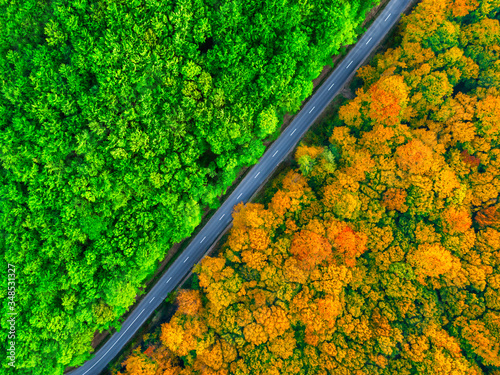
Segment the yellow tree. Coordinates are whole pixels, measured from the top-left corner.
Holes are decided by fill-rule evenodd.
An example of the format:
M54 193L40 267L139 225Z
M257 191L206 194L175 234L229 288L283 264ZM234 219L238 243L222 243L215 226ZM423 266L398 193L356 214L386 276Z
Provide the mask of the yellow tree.
M192 315L198 315L202 308L202 304L201 299L200 292L196 290L180 290L177 296L176 300L178 304L178 309L179 313L183 314Z
M425 277L436 278L442 275L446 275L449 278L453 278L460 269L461 267L459 259L452 255L449 250L448 250L438 243L433 243L431 244L425 243L420 245L408 255L408 263L415 267L415 271L418 281L425 284ZM433 284L436 288L440 284Z
M207 335L208 329L205 322L200 319L176 313L169 322L162 325L160 340L169 349L178 356L184 356L188 355L190 351L194 350L201 351L206 349L211 343L210 335Z
M126 369L125 375L156 375L157 365L146 355L138 350L135 350L122 364Z
M500 367L500 342L498 336L492 333L483 322L476 320L467 321L464 319L460 319L457 323L462 325L462 330L461 334L462 336L472 348L472 350L481 360L484 365L489 366Z
M272 340L279 336L283 335L285 332L291 328L289 319L286 312L281 307L275 306L268 307L264 306L252 312L257 323L263 326L269 340Z

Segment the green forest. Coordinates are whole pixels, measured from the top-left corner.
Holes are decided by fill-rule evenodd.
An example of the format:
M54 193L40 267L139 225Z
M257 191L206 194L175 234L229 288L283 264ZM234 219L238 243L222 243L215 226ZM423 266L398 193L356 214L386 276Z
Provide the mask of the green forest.
M295 150L295 164L272 181L261 203L238 204L233 211L233 227L217 255L204 258L195 269L193 288L179 291L176 313L156 334L148 334L141 345L121 363L120 375L278 375L282 374L319 375L500 375L500 3L496 0L423 0L400 24L390 46L358 71L359 86L355 98L344 103L334 118L323 124Z
M254 164L265 150L264 141L277 137L285 112L295 113L313 88L312 81L343 45L352 44L362 31L360 25L377 0L292 1L134 0L16 0L0 2L0 245L2 270L13 263L17 270L17 323L16 374L62 374L64 367L78 365L90 357L93 334L119 325L120 319L172 245L191 235L206 209L216 208L221 197L244 167ZM3 317L7 315L7 288L1 288ZM5 350L8 325L4 318L0 335Z

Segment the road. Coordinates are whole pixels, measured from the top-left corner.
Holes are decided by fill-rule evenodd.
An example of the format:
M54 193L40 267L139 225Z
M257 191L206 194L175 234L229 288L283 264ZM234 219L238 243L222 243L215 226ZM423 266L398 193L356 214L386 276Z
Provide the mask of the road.
M338 92L351 75L364 61L397 21L411 0L391 0L350 52L315 93L282 134L268 149L258 162L250 171L198 234L193 238L188 246L156 284L136 307L124 322L120 331L115 333L96 353L94 357L75 370L71 371L69 375L96 375L105 369L109 362L113 360L121 350L167 296L201 259L213 243L232 221L232 209L238 202L246 202L280 163L292 150L316 119Z

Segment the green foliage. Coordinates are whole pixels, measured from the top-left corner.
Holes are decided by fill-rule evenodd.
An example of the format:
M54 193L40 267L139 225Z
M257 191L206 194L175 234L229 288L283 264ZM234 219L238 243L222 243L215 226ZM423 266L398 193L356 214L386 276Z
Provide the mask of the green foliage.
M109 328L132 303L141 286L173 244L192 234L205 207L218 207L218 197L227 190L242 167L254 164L265 150L261 140L277 131L284 111L296 111L312 90L312 80L318 76L324 62L344 44L352 43L367 10L373 5L373 0L292 2L204 2L199 0L103 1L92 0L54 1L16 0L0 4L0 162L0 244L2 259L18 266L19 313L16 361L18 374L61 374L65 366L78 364L88 357L93 333Z
M354 99L342 106L328 139L301 145L295 151L296 168L284 173L259 203L237 204L232 229L216 257L205 257L197 269L203 307L192 314L180 308L162 328L160 348L176 360L170 373L285 374L411 374L498 375L500 370L500 202L500 87L492 80L485 80L485 69L495 76L498 72L500 21L487 15L498 15L499 1L423 0L403 20L398 41L358 73L364 84ZM125 365L123 374L134 375L146 367ZM483 68L484 55L493 63ZM151 357L158 367L162 362Z

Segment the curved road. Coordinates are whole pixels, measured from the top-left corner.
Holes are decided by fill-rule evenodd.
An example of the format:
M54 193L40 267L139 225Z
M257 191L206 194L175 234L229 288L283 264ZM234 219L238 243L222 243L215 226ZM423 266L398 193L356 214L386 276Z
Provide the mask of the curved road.
M77 369L73 370L69 375L96 375L105 369L108 363L113 360L121 350L164 299L191 270L194 265L199 262L206 252L217 238L233 220L231 214L234 205L242 201L246 202L274 170L287 154L291 152L301 138L351 75L364 61L389 31L409 4L411 0L391 0L379 16L350 52L317 91L280 136L269 148L262 157L208 222L151 290L135 308L130 315L124 322L120 331L115 333L96 353L94 357Z

